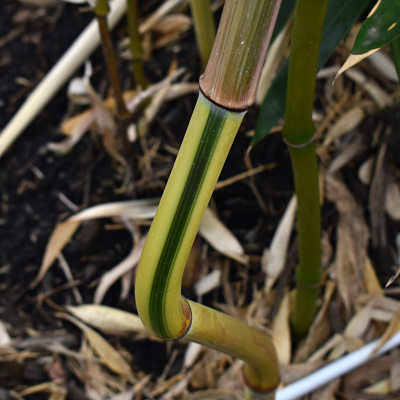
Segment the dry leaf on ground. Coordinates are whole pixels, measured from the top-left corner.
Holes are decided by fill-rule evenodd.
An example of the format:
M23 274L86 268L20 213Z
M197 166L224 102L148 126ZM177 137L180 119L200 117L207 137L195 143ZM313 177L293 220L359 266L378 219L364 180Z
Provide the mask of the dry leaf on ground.
M277 314L274 320L272 338L274 344L278 355L278 359L280 364L289 364L291 359L291 343L290 320L290 300L291 296L289 291L287 290L283 299L281 303Z
M104 364L114 372L124 377L133 377L133 373L130 367L117 350L106 340L96 332L83 323L68 314L58 312L55 316L68 320L82 330L90 344L98 355Z
M247 261L245 257L243 248L237 239L215 215L209 208L207 208L199 228L199 232L204 239L219 252L241 263L246 263Z
M276 281L283 269L285 264L289 242L293 227L296 209L296 198L294 195L290 201L272 239L270 248L264 251L262 258L262 269L266 275L265 286L265 291L268 293Z
M339 293L343 301L346 311L347 318L351 317L357 297L364 292L364 270L367 260L367 251L369 232L361 211L353 196L346 187L343 182L332 176L326 175L326 194L328 199L334 202L339 213L339 221L337 229L337 249L335 262Z
M132 332L147 332L140 319L139 316L131 313L114 308L106 306L94 304L88 304L90 305L72 306L66 306L69 312L70 312L84 322L108 334L120 334Z

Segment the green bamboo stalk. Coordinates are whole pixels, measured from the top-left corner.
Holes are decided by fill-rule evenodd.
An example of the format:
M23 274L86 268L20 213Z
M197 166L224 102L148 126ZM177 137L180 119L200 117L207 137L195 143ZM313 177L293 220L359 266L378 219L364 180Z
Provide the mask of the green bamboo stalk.
M138 19L138 11L137 0L127 0L127 21L129 38L130 40L129 47L132 57L131 65L133 77L134 77L136 85L139 86L143 90L148 87L148 83L144 73L143 62L143 56L144 52L141 43L141 38L138 29L139 24Z
M125 155L128 156L130 152L130 144L127 137L127 129L129 121L129 113L125 106L119 81L119 76L110 31L107 22L107 16L110 9L107 0L98 0L94 9L94 11L99 27L101 39L103 55L105 60L110 81L113 88L116 103L118 124L124 148Z
M230 148L248 107L254 102L258 81L281 0L234 0L226 2L215 44L205 73L201 78L199 98L146 241L138 268L135 287L137 308L142 322L150 332L163 339L178 339L184 337L245 360L243 374L250 393L269 394L272 399L279 380L278 362L274 347L269 337L233 318L185 299L181 295L182 276L189 253L204 213ZM238 51L228 45L235 42L241 46ZM220 85L231 85L226 93ZM231 69L224 68L229 61ZM254 53L253 48L258 49L258 55ZM222 47L229 50L221 52ZM252 26L255 21L257 30Z
M395 66L398 78L400 84L400 37L398 37L395 39L390 43L392 56Z
M196 39L200 55L202 62L203 70L205 69L212 50L216 34L215 24L211 8L211 0L190 0L190 4L191 8Z
M313 139L315 132L311 116L313 107L319 52L322 32L328 0L298 0L296 7L291 46L285 120L283 135L285 141L289 147L290 156L294 173L294 178L297 201L297 219L299 262L296 272L296 294L291 321L293 331L295 335L302 336L307 332L314 318L321 274L321 247L320 243L321 229L321 223L317 159Z

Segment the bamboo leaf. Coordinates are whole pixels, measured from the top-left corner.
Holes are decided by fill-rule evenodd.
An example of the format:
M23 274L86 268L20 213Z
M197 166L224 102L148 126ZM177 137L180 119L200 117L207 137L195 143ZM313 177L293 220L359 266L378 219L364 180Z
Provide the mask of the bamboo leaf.
M84 322L106 333L122 334L129 332L147 332L140 319L137 315L125 311L101 305L91 304L86 305L76 306L66 306L69 312L70 312Z
M340 42L347 34L361 13L370 2L366 0L351 1L345 0L331 0L328 6L321 44L318 69L322 68ZM255 144L267 135L274 125L283 117L285 108L287 84L289 62L288 58L275 78L264 100L260 110L260 114L256 129L251 144Z
M338 76L345 71L384 46L390 43L400 36L400 0L378 0L374 7L363 24L357 36L352 52L342 67L338 72L336 76Z
M232 233L216 216L208 207L206 210L199 228L199 232L204 239L214 248L221 253L241 263L245 264L247 261L244 255L244 250L240 243Z
M132 376L132 371L130 367L117 350L107 341L100 335L85 324L81 322L75 318L65 313L56 313L57 317L66 319L75 325L82 330L90 344L94 350L98 355L102 361L109 369L118 374L122 376Z
M96 290L94 297L93 302L97 304L101 303L105 295L110 288L117 280L137 266L139 262L140 258L146 238L144 235L132 249L128 256L124 259L117 265L107 272L102 276Z
M35 287L41 280L53 263L59 254L74 234L79 227L82 221L89 219L119 216L134 219L147 219L153 217L159 199L145 199L97 205L81 211L68 219L58 224L51 236L47 245L45 253L39 273L30 287Z
M352 54L363 54L371 50L383 47L388 44L400 35L400 0L378 0L375 6L363 24L357 36L354 46L352 50Z

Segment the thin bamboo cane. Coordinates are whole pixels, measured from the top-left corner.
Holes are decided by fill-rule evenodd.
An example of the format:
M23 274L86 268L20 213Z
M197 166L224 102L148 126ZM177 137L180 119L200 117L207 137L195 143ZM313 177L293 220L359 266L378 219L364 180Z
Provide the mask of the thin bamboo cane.
M308 330L313 320L315 312L321 272L321 247L320 243L321 225L317 159L313 141L314 129L311 117L313 106L321 36L328 0L298 0L296 8L292 37L285 119L283 134L285 140L288 145L294 174L295 187L297 199L297 223L299 247L299 262L296 272L297 283L295 301L291 321L294 333L299 336L303 336Z
M124 149L125 156L128 156L130 152L130 145L127 136L128 119L130 115L123 99L122 92L119 81L119 76L110 32L107 21L107 16L110 10L107 0L98 0L94 9L95 14L98 22L102 46L103 53L107 68L109 78L114 91L114 95L116 103L118 125Z
M211 53L215 38L216 32L215 25L211 8L211 0L190 0L192 14L197 43L204 71Z
M138 17L138 11L137 0L127 0L127 18L129 38L130 39L129 48L131 53L132 59L131 63L132 73L134 77L136 85L139 86L143 90L148 87L148 83L144 73L143 62L143 49L141 44L141 40L138 28L139 28Z

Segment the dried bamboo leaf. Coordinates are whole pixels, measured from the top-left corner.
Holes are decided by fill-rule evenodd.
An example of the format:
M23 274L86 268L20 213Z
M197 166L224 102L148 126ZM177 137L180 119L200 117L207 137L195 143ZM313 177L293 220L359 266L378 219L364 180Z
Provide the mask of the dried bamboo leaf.
M387 297L377 296L373 296L370 301L371 301L371 306L375 308L379 308L396 313L400 310L400 302L394 299Z
M82 222L78 221L68 221L60 223L55 229L52 234L46 247L45 254L43 258L42 264L38 274L34 281L32 282L31 287L35 287L42 279L45 274L51 266L56 259L60 252L65 246L76 231Z
M352 313L357 297L365 291L363 273L366 263L368 239L369 233L361 211L354 198L342 181L327 174L326 179L326 195L329 200L335 202L339 215L339 221L337 231L337 242L336 263L338 286L339 292L344 304L348 319Z
M212 272L204 276L197 282L194 288L197 295L201 296L220 286L221 282L221 270L215 268Z
M296 364L284 365L280 366L281 378L282 383L288 384L292 382L300 379L314 371L320 367L325 363L323 362L317 362L313 363L300 363Z
M290 238L293 227L296 208L296 198L294 195L290 201L272 239L269 250L264 252L262 259L262 268L266 276L265 287L265 291L269 292L278 277L283 269L285 264L286 256Z
M273 328L272 340L275 346L277 352L278 358L280 364L289 364L291 359L291 343L290 320L290 292L287 290L285 295L281 303L277 314L274 321Z
M256 98L256 104L260 107L268 90L280 67L288 53L293 20L290 17L288 21L272 43L269 48L263 68Z
M335 392L339 389L340 385L340 379L338 379L318 390L313 393L311 397L311 400L336 400Z
M335 79L340 76L343 72L348 72L348 69L359 63L361 61L366 58L370 55L379 50L380 49L374 49L362 54L350 54L346 61L337 73Z
M378 345L377 346L374 350L374 354L392 337L398 332L400 331L400 309L394 316L391 322L387 328L385 332L381 338Z
M372 319L379 322L389 323L392 319L394 315L395 314L391 311L381 309L373 308L371 310L371 319Z
M139 316L131 313L114 308L106 306L94 304L89 305L73 306L65 306L69 312L84 322L106 333L112 333L117 334L133 332L147 332L140 319Z
M385 53L381 49L380 51L375 52L369 56L368 60L374 67L377 70L387 79L395 83L399 81L395 66L392 59Z
M370 80L360 71L355 68L345 72L346 76L352 80L360 86L364 90L369 94L372 99L381 110L386 107L392 103L390 96L380 87L374 82Z
M65 319L69 321L75 325L82 330L91 346L98 355L104 364L114 372L122 376L131 376L133 375L132 371L130 367L117 350L113 347L101 336L96 332L90 328L85 324L81 322L75 318L65 313L58 312L56 315L57 317Z
M364 270L364 282L366 290L367 293L376 295L380 296L384 296L384 292L374 269L372 265L371 261L369 257L366 257L366 264Z
M387 395L391 393L391 391L390 378L386 378L384 379L379 381L369 386L363 390L364 393L373 394L383 395Z
M112 217L124 217L132 219L143 220L153 217L158 203L158 199L147 199L143 200L137 200L111 203L94 206L84 210L76 214L65 221L58 224L51 236L47 245L40 270L31 287L35 287L41 280L53 263L59 254L79 227L82 221L89 219Z
M372 179L375 162L375 157L371 156L361 165L358 171L358 177L360 180L364 185L368 185L370 184Z
M61 386L54 382L45 382L30 387L25 389L19 393L22 396L28 396L37 393L43 393L41 392L49 393L49 400L65 400L67 396L67 389Z
M365 117L365 112L363 108L356 106L345 113L341 116L329 130L323 142L323 146L328 146L335 140L341 137L348 132L356 128L361 122Z
M96 290L93 301L96 304L100 304L108 290L118 279L138 265L145 242L147 236L143 236L133 248L127 257L121 261L121 262L109 271L104 274L101 278Z
M183 366L186 369L191 367L195 362L204 347L201 345L197 343L193 342L189 342L185 352Z
M360 310L351 318L346 327L344 332L346 336L351 337L356 337L361 338L369 327L371 319L371 309L368 305Z
M390 129L387 129L385 135L385 139L380 146L378 154L373 177L370 188L368 206L370 213L370 228L372 243L374 247L378 247L385 248L387 244L387 235L385 211L385 207L384 207L388 181L389 181L388 166L386 161L387 157L386 157L388 145L388 141L387 138L390 133Z
M11 338L7 330L5 323L1 320L0 321L0 346L8 346L11 342Z
M331 361L338 359L340 357L345 354L347 350L347 346L346 341L344 337L342 337L342 339L332 350L328 357L328 360Z
M327 171L329 174L333 174L349 163L351 160L365 149L363 142L362 136L358 134L353 142L347 145L332 161L329 166Z
M241 263L246 264L247 260L245 257L243 248L237 239L215 215L209 208L207 208L199 228L199 232L204 239L214 248L219 252Z
M307 363L314 363L318 361L322 361L329 352L330 351L344 341L343 335L337 333L333 336L326 342L308 358Z
M188 30L192 26L192 22L191 18L183 14L174 14L163 18L163 20L152 29L161 35L154 43L154 48L158 48L164 46L170 42L179 39L182 33Z
M361 338L348 336L344 336L344 340L346 345L346 351L348 352L352 352L360 348L365 345L365 341Z

